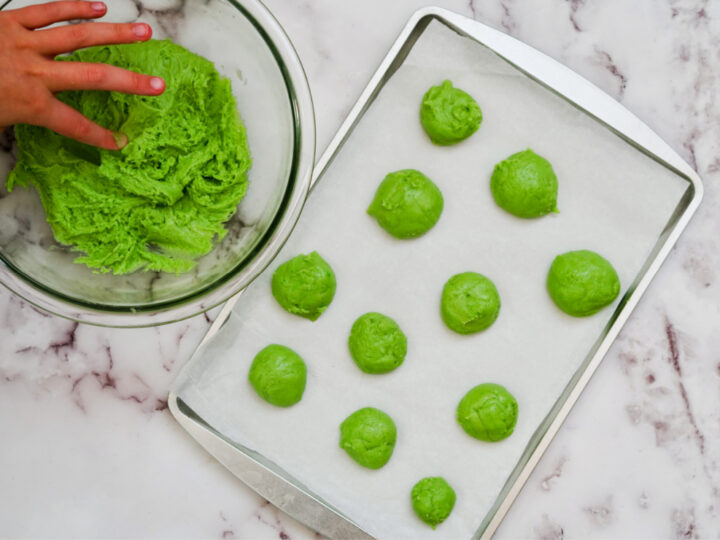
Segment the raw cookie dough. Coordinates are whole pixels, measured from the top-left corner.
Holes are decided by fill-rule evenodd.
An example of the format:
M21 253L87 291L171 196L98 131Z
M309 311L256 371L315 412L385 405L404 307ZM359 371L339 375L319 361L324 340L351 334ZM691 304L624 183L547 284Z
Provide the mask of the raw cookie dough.
M349 338L349 347L351 355L356 364L363 372L373 374L381 374L389 372L400 366L404 361L407 351L407 340L405 335L394 320L380 313L371 312L363 315L357 319L353 325Z
M333 299L336 289L336 280L334 272L330 266L317 252L313 251L309 254L297 256L285 262L276 269L272 278L272 294L280 305L289 312L315 321L326 309Z
M452 330L461 334L469 334L481 331L492 325L499 315L501 303L497 289L491 280L481 274L473 272L464 272L450 278L443 288L441 304L441 314L446 325Z
M506 438L512 434L518 418L518 405L514 397L501 385L490 383L485 383L472 388L461 400L457 409L457 420L465 431L471 436L477 439L490 442L499 441Z
M296 352L289 348L281 345L273 344L264 348L255 356L248 374L248 378L251 384L261 398L273 405L281 407L288 407L300 401L305 390L307 369L303 360Z
M412 489L411 495L412 505L415 512L420 519L435 529L437 525L441 523L447 519L452 511L456 501L456 495L453 489L443 477L426 477L417 482Z
M75 261L104 272L123 274L142 269L178 273L190 270L198 257L207 254L226 233L224 224L234 213L247 188L247 173L251 162L244 128L238 115L229 80L220 76L211 62L169 41L152 40L144 43L87 48L58 59L81 62L100 62L162 77L166 80L166 92L156 97L131 95L118 92L84 91L61 92L56 97L104 127L127 134L130 143L120 151L102 150L73 141L42 127L18 124L14 130L18 141L18 163L7 179L7 187L32 185L38 190L56 240L82 253Z
M491 188L494 199L499 206L515 216L523 218L537 218L557 211L558 180L549 161L528 149L510 156L496 165L491 178Z
M346 418L340 426L341 435L340 440L340 446L359 464L370 469L379 469L388 462L393 452L397 436L396 426L391 417L382 411L372 407L367 407L358 410Z
M482 121L482 111L474 99L464 91L453 87L451 81L446 80L439 86L432 86L423 97L420 112L420 117L423 127L433 143L440 145L451 145L466 139L476 132Z
M380 226L395 237L401 239L418 237L429 231L437 222L442 212L444 203L442 193L432 181L419 171L412 169L407 169L389 173L378 187L374 199L367 210L368 214L376 218Z
M592 315L613 302L617 297L620 291L620 282L617 274L611 263L597 253L586 250L578 250L565 253L556 257L552 264L547 277L547 290L555 303L563 312L576 317L583 317Z

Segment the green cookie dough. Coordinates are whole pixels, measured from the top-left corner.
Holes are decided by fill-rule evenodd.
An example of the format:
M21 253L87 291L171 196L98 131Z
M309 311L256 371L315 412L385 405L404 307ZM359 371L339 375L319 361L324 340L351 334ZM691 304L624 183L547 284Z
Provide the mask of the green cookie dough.
M471 436L477 439L490 442L495 442L506 438L512 434L518 418L518 405L514 397L501 385L490 383L485 383L472 388L461 400L457 409L457 420L465 431Z
M358 410L346 418L340 426L340 446L359 464L370 469L378 469L384 466L389 460L393 452L397 436L396 426L391 417L379 409L368 407Z
M396 238L402 239L418 237L429 231L437 222L442 212L444 203L442 193L432 181L419 171L412 169L407 169L389 173L378 187L372 203L367 210L368 214L376 218L380 226Z
M434 144L441 145L451 145L466 139L476 132L482 121L482 111L474 99L464 91L453 87L451 81L446 80L439 86L433 86L424 94L420 110L420 120L426 132Z
M247 188L247 173L251 162L244 128L238 115L229 80L220 76L211 62L169 41L151 41L143 43L94 47L81 50L57 60L108 64L163 77L167 83L163 95L153 97L98 91L59 92L59 99L106 128L126 134L130 142L120 151L101 150L66 138L42 127L17 125L15 131L18 142L18 162L6 181L8 187L32 185L38 190L56 240L82 253L75 261L102 272L125 274L141 269L177 273L188 271L195 265L195 259L212 251L215 241L226 235L224 224L234 213Z
M617 274L611 263L597 253L586 250L578 250L565 253L556 257L552 264L547 277L547 289L555 304L563 311L571 316L582 317L593 315L614 301L620 292L620 282Z
M389 372L400 366L404 361L407 351L407 338L394 320L380 313L371 312L363 315L357 319L353 325L349 338L349 347L351 355L356 364L363 372L371 374L381 374Z
M491 188L494 199L499 206L515 216L523 218L537 218L557 211L558 180L549 161L528 149L510 156L496 165L491 178Z
M272 294L280 305L289 312L314 321L324 312L332 301L336 290L336 280L334 272L330 266L317 252L313 251L309 254L296 256L279 266L274 273L272 279Z
M437 525L443 522L448 518L454 507L456 500L456 495L453 489L443 477L426 477L417 482L412 489L411 494L412 505L415 512L420 519L435 529Z
M300 356L290 348L281 345L273 344L264 348L255 356L248 374L248 378L251 384L261 398L273 405L281 407L288 407L300 401L303 395L306 384L306 365Z
M442 318L447 326L452 330L461 334L469 334L481 331L492 325L499 315L501 303L497 289L491 280L481 274L473 272L464 272L451 277L445 285L442 292L441 309Z

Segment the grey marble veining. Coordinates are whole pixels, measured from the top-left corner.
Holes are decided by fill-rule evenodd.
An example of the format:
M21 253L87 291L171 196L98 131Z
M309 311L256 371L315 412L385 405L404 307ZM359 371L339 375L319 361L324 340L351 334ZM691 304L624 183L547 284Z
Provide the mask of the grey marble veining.
M700 0L578 0L548 2L544 0L445 0L437 3L495 26L553 56L610 93L661 135L697 169L707 185L705 202L665 264L498 532L498 538L709 538L720 531L720 410L717 405L720 388L718 246L720 151L720 3ZM0 532L3 536L290 538L311 538L315 535L258 498L191 443L170 418L163 402L167 386L208 327L210 315L158 329L122 331L80 326L45 315L0 289L0 401L1 461L12 466L1 487ZM426 3L421 0L346 2L268 0L267 4L287 30L305 65L315 97L320 149L327 143L412 11ZM156 2L166 8L175 2Z

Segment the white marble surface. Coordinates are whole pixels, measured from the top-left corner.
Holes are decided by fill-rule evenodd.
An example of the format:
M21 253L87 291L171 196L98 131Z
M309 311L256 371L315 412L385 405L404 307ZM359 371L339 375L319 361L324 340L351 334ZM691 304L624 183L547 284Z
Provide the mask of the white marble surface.
M603 538L716 537L720 528L720 421L719 286L720 254L717 241L720 170L720 2L709 0L439 0L438 4L498 27L564 62L621 101L660 134L696 168L707 184L705 201L499 530L499 538ZM193 444L169 416L164 399L169 382L206 330L212 314L163 328L140 330L110 330L76 325L41 314L4 290L0 290L0 445L0 537L313 538L313 533L259 499ZM320 148L325 146L411 12L426 1L268 0L269 6L289 32L307 69L315 99Z

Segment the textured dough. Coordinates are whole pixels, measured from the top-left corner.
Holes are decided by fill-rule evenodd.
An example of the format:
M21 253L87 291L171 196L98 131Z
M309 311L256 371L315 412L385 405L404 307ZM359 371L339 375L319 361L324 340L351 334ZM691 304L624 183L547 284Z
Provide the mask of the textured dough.
M495 442L506 438L512 434L518 418L518 405L513 395L500 385L491 383L485 383L474 387L462 398L457 409L457 420L465 431L471 436L482 441Z
M444 202L442 194L438 187L427 177L419 171L412 169L407 169L389 173L379 186L367 213L376 218L380 226L395 237L401 239L418 237L426 233L437 223L443 210Z
M515 216L523 218L537 218L552 212L557 212L558 181L550 163L544 158L528 149L510 156L496 165L491 178L491 188L494 199L499 206Z
M336 290L336 280L334 272L330 266L317 252L313 251L309 254L296 256L279 266L274 273L272 279L272 294L280 305L289 312L315 321L327 308L332 301Z
M359 317L353 324L349 338L349 347L352 357L356 364L363 372L373 374L381 374L389 372L400 366L404 361L407 351L407 338L394 320L380 313L370 312Z
M611 263L597 253L586 250L579 250L565 253L556 257L551 266L547 279L547 290L555 303L563 312L576 317L581 317L593 315L614 301L620 292L620 283L619 278Z
M303 360L296 352L289 348L281 345L273 344L264 348L255 356L248 374L248 378L251 384L261 398L273 405L281 407L288 407L300 401L303 395L306 384L307 369Z
M420 117L423 127L433 143L440 145L451 145L459 142L469 137L476 132L482 121L482 111L474 99L465 91L453 87L451 81L445 80L441 85L431 87L423 97L420 112Z
M370 469L379 469L387 463L392 455L396 441L397 433L395 424L391 417L382 411L372 407L367 407L358 410L346 418L342 423L340 427L341 434L340 445L358 464Z
M215 242L226 234L224 224L235 212L246 191L250 160L245 131L238 115L229 80L221 77L211 62L169 41L152 41L144 43L95 47L76 52L62 60L105 63L163 77L166 82L166 91L158 97L137 96L114 92L87 91L59 93L58 98L106 128L127 134L130 143L120 151L106 151L78 143L44 128L26 125L17 125L18 163L8 178L7 187L32 184L38 190L55 237L61 243L83 253L75 261L104 272L123 274L142 269L179 273L190 270L196 258L210 252Z
M500 297L496 288L492 281L481 274L473 272L466 272L455 275L448 280L443 289L441 303L441 314L446 325L452 330L461 334L470 334L484 330L493 324L498 317L501 305Z
M417 516L424 522L431 526L433 529L448 518L454 507L456 500L456 493L443 477L426 477L416 483L411 492L412 506Z

